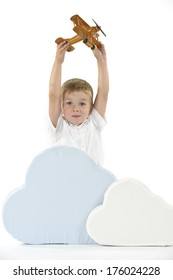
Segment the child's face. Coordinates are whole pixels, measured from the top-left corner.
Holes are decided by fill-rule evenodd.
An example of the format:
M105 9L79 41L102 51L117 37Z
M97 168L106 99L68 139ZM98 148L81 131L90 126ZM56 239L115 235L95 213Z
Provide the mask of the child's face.
M76 91L72 92L69 92L71 93L66 92L64 98L63 106L62 108L62 112L66 120L71 123L75 125L79 125L84 122L90 113L91 107L91 97L84 92L82 91Z

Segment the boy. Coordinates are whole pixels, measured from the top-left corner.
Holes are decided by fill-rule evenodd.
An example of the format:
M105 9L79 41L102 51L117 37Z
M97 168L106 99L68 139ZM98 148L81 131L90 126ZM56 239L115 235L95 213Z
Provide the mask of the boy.
M97 61L98 69L98 88L96 97L93 103L93 91L91 86L86 81L79 79L72 79L67 81L61 86L61 72L66 52L69 46L69 43L64 41L57 45L57 50L55 60L50 77L49 92L49 114L52 125L53 132L56 145L64 145L76 147L84 151L99 165L102 163L101 132L105 124L104 114L105 114L109 88L109 81L107 63L106 52L103 44L100 48L96 48L92 51Z

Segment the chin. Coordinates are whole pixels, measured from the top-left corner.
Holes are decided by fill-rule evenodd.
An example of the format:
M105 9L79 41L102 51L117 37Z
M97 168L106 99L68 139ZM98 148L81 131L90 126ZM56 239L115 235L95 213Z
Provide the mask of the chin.
M69 121L68 122L73 125L77 125L77 126L81 124L83 122L79 121L81 122Z
M81 120L77 119L75 120L70 121L70 123L72 123L74 125L79 125L85 121L83 120L79 119Z

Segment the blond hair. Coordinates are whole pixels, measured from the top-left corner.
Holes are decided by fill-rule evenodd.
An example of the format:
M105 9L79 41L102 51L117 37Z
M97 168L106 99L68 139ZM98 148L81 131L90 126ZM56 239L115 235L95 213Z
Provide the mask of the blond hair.
M91 107L93 104L93 90L91 86L87 81L77 78L72 78L74 79L70 79L65 82L64 83L61 88L61 105L63 105L64 97L66 92L70 93L76 91L82 91L86 94L91 97Z

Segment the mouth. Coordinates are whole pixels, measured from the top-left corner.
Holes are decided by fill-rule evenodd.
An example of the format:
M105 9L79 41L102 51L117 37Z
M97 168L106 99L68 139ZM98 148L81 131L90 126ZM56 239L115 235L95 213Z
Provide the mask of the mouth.
M81 117L81 115L72 115L72 117L77 118Z

